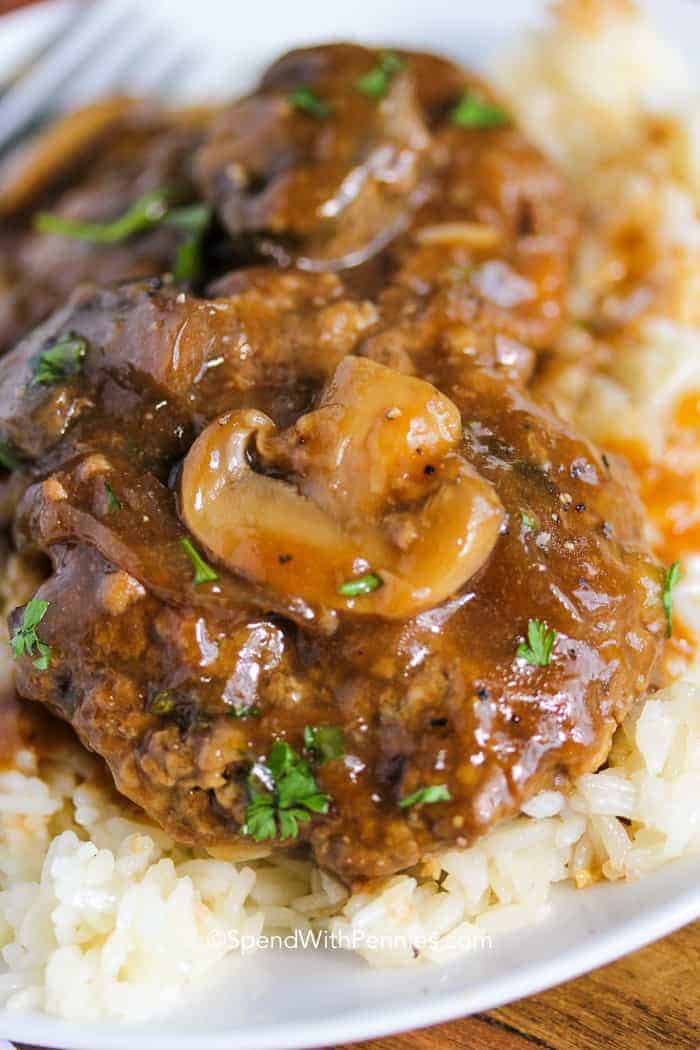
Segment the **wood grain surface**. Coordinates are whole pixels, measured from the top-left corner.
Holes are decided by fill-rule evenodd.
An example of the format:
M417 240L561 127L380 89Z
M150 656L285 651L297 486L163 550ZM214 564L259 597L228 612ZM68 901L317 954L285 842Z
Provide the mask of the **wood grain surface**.
M659 1050L666 1047L676 1050L696 1050L700 1045L700 921L656 943L593 973L507 1007L433 1028L356 1045L356 1050L480 1050L531 1050L536 1047L552 1050Z

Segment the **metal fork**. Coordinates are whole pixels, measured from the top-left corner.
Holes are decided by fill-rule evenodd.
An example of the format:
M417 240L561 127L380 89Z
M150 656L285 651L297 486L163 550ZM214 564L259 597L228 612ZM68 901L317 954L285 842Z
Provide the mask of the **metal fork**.
M147 17L147 8L133 0L94 0L89 4L81 3L74 8L52 42L26 71L20 73L0 99L0 153L17 142L27 131L56 114L91 102L109 93L140 94L167 94L167 85L176 72L181 75L183 66L191 68L194 56L186 54L185 47Z

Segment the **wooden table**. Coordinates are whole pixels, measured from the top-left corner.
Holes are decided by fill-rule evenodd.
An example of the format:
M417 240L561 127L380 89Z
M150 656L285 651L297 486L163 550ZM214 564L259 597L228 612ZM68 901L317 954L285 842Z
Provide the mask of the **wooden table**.
M507 1007L448 1024L400 1036L358 1044L354 1050L532 1050L537 1047L547 1050L673 1050L697 1050L700 1045L700 921L660 941L594 973Z

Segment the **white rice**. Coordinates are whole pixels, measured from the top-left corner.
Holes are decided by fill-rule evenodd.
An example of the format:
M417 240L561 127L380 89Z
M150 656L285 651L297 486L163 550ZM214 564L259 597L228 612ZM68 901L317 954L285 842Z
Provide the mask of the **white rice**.
M581 777L569 795L547 789L528 802L520 818L497 828L470 850L451 850L369 892L348 896L341 884L309 862L284 857L235 862L184 849L119 802L96 776L91 760L77 749L46 760L25 749L16 756L15 769L0 774L0 944L6 972L0 974L0 999L10 1011L37 1009L71 1020L138 1019L169 1008L212 976L223 956L254 944L263 930L323 931L380 968L453 959L494 934L534 921L546 913L553 885L566 882L581 889L600 879L634 879L684 853L700 849L700 690L685 680L643 702L617 732L607 769ZM700 182L693 123L677 116L673 163L651 176L638 165L648 107L687 94L689 81L680 61L621 0L568 2L559 21L521 48L500 81L530 132L586 190L594 219L584 247L578 298L585 313L590 277L605 253L606 223L622 198L615 188L621 171L629 188L639 178L654 190L656 252L673 258L672 292L663 311L643 318L613 366L582 372L575 361L549 393L597 438L625 427L645 440L652 455L662 455L667 415L680 395L699 386L700 318L695 316L691 293L700 277L696 212ZM685 619L699 620L700 554L688 566L680 601ZM565 363L568 342L587 337L572 329L561 344ZM616 179L605 178L610 158L616 158ZM22 590L6 580L4 600ZM0 685L10 674L0 659ZM584 409L597 397L595 417Z

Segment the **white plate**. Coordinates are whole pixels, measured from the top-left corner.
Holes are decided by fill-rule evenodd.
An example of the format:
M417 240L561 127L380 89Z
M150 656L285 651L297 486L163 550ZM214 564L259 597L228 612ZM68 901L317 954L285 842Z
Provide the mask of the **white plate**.
M139 1026L73 1025L42 1016L0 1014L0 1038L70 1050L260 1050L333 1045L432 1024L490 1008L536 992L619 957L700 916L700 858L675 863L633 885L603 884L585 892L558 891L549 919L513 934L494 936L492 945L448 966L400 972L373 972L358 957L340 952L260 953L241 962L234 959L198 1002L167 1018ZM328 39L351 38L432 48L478 64L498 45L542 14L544 5L536 0L499 0L490 4L460 3L449 0L355 0L342 6L323 0L258 0L246 4L233 0L185 0L149 0L148 18L165 17L175 32L196 47L206 47L207 63L197 76L182 77L179 93L243 89L266 60L290 45ZM692 58L700 39L700 9L690 0L658 0L649 4L665 33ZM0 76L16 52L49 27L50 12L42 8L4 20L0 34Z

